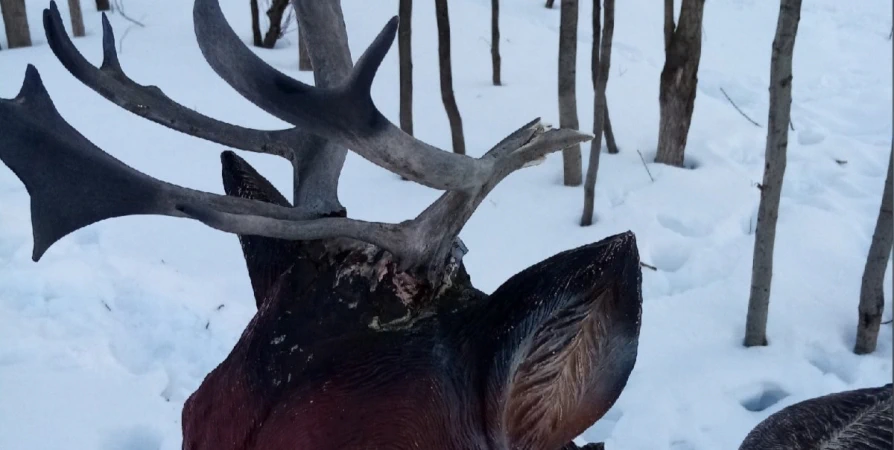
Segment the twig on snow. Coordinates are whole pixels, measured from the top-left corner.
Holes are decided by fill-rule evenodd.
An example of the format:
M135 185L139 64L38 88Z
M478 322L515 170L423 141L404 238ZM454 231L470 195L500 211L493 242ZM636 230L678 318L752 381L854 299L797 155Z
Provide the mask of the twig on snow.
M655 181L649 170L647 165L642 154L639 149L637 149L637 153L638 153L645 169L651 181L653 182Z
M640 266L646 268L647 268L653 271L658 271L657 267L651 265L643 262L640 262Z
M725 97L740 114L755 126L760 128L762 126L752 119L739 108L722 87L721 86L720 90Z
M145 24L128 16L125 12L121 0L115 0L115 9L122 17L136 25L145 28Z

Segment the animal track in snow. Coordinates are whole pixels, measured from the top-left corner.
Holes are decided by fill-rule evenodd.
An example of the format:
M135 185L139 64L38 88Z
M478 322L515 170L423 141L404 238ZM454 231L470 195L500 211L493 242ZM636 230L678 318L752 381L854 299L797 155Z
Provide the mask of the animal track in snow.
M816 348L808 357L808 362L824 374L831 374L838 378L842 381L849 384L853 383L855 380L854 368L848 364L848 360L847 356L829 354L828 352Z
M680 269L689 259L691 250L686 246L680 243L664 243L656 246L651 252L651 260L653 265L661 271L666 272L674 272Z
M764 383L756 394L748 395L740 400L740 404L749 411L756 412L764 411L790 395L790 394L779 386L773 383Z
M116 430L110 433L105 440L105 444L102 447L103 450L158 450L161 446L163 439L162 433L152 428L145 426L134 426L129 428Z
M684 221L674 216L663 214L657 214L656 219L662 226L682 236L695 238L708 236L712 231L711 226L706 224L691 220Z

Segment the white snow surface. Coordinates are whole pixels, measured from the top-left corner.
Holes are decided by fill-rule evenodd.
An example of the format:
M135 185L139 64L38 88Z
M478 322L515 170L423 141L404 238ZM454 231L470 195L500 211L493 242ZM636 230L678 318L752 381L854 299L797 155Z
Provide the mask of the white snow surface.
M734 449L758 422L787 405L831 392L884 384L892 379L892 326L883 324L876 352L866 356L853 355L861 275L879 206L892 132L892 84L891 1L812 0L804 3L794 56L793 121L778 229L767 348L742 347L766 132L769 64L779 2L767 0L716 0L706 3L699 87L687 150L688 170L654 164L658 117L658 81L663 62L662 5L652 0L618 1L608 99L621 154L602 156L596 195L596 225L581 229L582 188L562 187L560 155L507 178L483 203L461 235L471 252L465 258L475 285L488 293L514 273L553 254L627 230L635 231L642 260L658 268L643 271L644 304L638 361L617 404L577 441L605 441L609 449ZM180 411L186 398L231 349L255 309L237 238L191 221L156 217L129 217L98 223L64 238L37 264L31 261L29 196L12 172L0 164L0 450L171 450L181 448ZM504 87L490 86L490 2L483 0L450 1L455 87L470 155L479 155L507 133L535 117L558 124L556 85L559 9L544 10L542 0L505 1L501 12ZM94 143L135 168L170 182L222 194L218 145L183 135L129 114L78 83L55 58L46 44L39 16L47 0L27 0L34 48L0 51L0 97L15 96L28 63L36 64L60 113ZM120 58L125 71L140 83L156 85L180 103L214 117L245 126L273 129L287 126L254 107L217 78L202 58L192 31L191 0L125 0L126 14L147 24L141 29L115 13L109 16L123 48ZM434 190L411 184L351 153L341 179L340 196L353 218L397 222L413 217L439 194ZM432 2L415 2L413 27L416 136L449 150L450 133L438 90L435 18ZM397 9L397 0L343 0L344 12L355 59ZM582 129L589 130L592 119L592 90L590 78L591 2L581 3L577 88ZM385 115L398 122L398 51L391 49L374 84L373 97ZM312 75L298 71L294 32L274 50L253 50L283 72L310 83ZM88 36L74 41L91 62L101 62L101 23L91 1L82 1ZM285 192L291 192L290 167L279 158L240 153ZM247 1L222 0L226 16L247 43L251 34ZM723 98L720 87L759 125L750 124ZM890 266L886 281L885 321L891 318ZM636 151L641 151L654 183ZM59 4L67 22L66 1Z

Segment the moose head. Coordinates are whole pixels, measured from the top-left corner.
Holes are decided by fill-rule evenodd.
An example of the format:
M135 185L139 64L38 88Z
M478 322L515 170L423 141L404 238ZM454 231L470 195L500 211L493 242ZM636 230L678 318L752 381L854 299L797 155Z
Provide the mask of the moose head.
M140 85L125 74L116 55L112 28L103 15L104 60L98 69L78 52L66 34L55 2L44 12L43 23L51 50L73 76L111 102L168 128L239 150L278 155L290 161L295 172L292 203L237 154L226 150L221 156L225 196L180 187L143 174L99 149L60 117L34 66L28 66L20 93L14 99L0 99L0 158L20 179L30 193L35 261L65 235L108 218L150 214L193 219L239 237L258 310L232 351L189 398L182 412L184 450L388 449L558 450L601 417L620 396L636 360L642 301L640 265L634 234L627 232L553 256L513 276L489 296L473 287L462 261L466 249L457 235L486 195L505 177L547 154L592 138L575 130L550 129L536 119L513 132L479 158L449 153L417 140L390 123L372 103L370 92L374 77L395 36L397 19L390 20L356 63L352 63L339 0L297 0L293 2L313 64L316 86L306 85L275 70L248 50L228 25L216 0L195 0L194 28L203 56L218 75L246 99L295 128L264 132L223 123L177 104L156 87ZM350 219L337 197L337 187L347 148L395 174L445 193L415 218L395 225Z

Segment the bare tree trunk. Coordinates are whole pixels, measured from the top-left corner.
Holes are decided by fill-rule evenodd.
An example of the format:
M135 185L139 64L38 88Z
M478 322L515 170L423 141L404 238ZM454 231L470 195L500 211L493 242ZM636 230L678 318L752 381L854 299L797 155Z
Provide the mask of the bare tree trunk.
M413 124L413 74L412 51L412 30L411 26L412 12L412 0L399 0L399 24L398 35L400 100L399 98L400 108L399 116L401 129L410 135L414 135Z
M96 7L97 11L101 12L104 11L110 11L110 8L111 9L109 0L96 0Z
M258 0L250 0L251 16L252 27L253 43L254 46L261 47L263 42L260 28L260 24L259 9Z
M592 47L591 70L594 82L594 115L593 132L595 137L591 142L591 148L588 167L584 189L584 206L581 221L581 226L588 226L593 224L595 188L601 151L601 144L607 116L606 90L610 66L611 49L614 25L614 0L604 0L604 24L600 43L600 9L599 0L593 0L593 42Z
M615 154L619 153L619 149L616 142L611 123L609 115L609 111L606 99L605 118L605 137L607 148L609 154Z
M492 80L494 86L501 86L501 61L500 50L499 7L499 0L491 0L492 8L491 29L492 27L491 40L492 72Z
M892 193L892 174L894 170L894 146L892 143L892 153L889 157L889 164L879 213L868 255L863 275L858 309L859 313L857 335L854 351L857 354L866 354L875 351L884 307L883 283L890 253L894 244L894 204L894 193Z
M299 28L298 33L298 39L299 61L299 71L312 71L313 69L311 60L307 49L305 40L302 36L301 30Z
M578 13L578 0L561 0L558 67L558 91L560 128L579 129L579 124L576 101L576 65L577 43ZM582 182L582 161L580 145L574 145L563 150L564 185L569 186L579 186Z
M450 125L454 153L465 154L465 148L461 116L455 98L452 83L451 52L450 45L450 30L447 0L435 0L435 4L438 34L438 48L440 75L440 86L441 94Z
M287 7L289 7L290 1L288 0L274 0L266 13L269 20L269 27L262 41L262 47L270 49L274 48L277 41L282 35L282 20Z
M24 47L29 47L32 45L24 0L0 0L0 10L2 13L7 39L7 44L9 49Z
M72 24L72 34L76 37L83 37L85 34L85 30L82 12L80 2L80 0L68 0L69 11Z
M764 175L760 189L761 195L756 227L751 286L746 323L745 347L767 345L766 332L773 266L773 254L780 199L785 169L791 106L792 58L796 35L800 18L801 0L781 0L776 33L772 47L770 82L770 99Z
M660 105L660 115L658 147L655 161L678 167L683 167L685 149L693 111L697 85L697 74L700 60L701 48L703 11L705 0L682 0L679 25L673 26L673 0L665 0L665 33L666 61L661 75L659 101Z
M552 9L554 5L554 1L556 0L546 0L546 2L545 7L548 9Z

